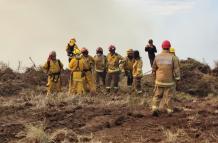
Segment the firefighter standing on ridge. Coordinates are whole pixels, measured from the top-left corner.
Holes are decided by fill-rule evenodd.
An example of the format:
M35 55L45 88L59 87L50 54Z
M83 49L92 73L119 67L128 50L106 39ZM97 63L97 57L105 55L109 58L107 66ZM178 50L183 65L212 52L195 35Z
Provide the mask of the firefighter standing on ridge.
M83 58L81 58L81 54L80 50L76 49L75 51L74 49L74 55L75 55L71 60L69 64L69 67L72 73L71 76L69 91L69 95L74 94L78 94L80 95L85 94L84 84L84 80L85 76L83 71L87 68L87 66Z
M155 53L157 53L156 47L153 43L153 41L151 38L148 42L148 44L145 48L145 51L148 52L148 56L150 61L151 68L152 67L155 57Z
M79 50L79 49L76 44L76 40L77 39L74 38L70 39L70 40L66 48L66 51L69 58L68 60L70 64L71 59L74 57L74 50Z
M53 51L49 54L49 56L46 63L44 64L43 69L47 71L46 72L48 75L47 91L47 95L56 94L61 91L61 79L60 75L62 70L63 70L63 65L58 58L57 60L56 57L56 53L57 52Z
M124 60L122 56L121 56L114 51L116 51L116 47L113 45L112 44L109 48L109 52L110 52L107 56L107 67L106 84L106 88L107 92L110 92L111 88L111 82L113 82L113 86L115 94L118 90L119 83L120 77L119 79L120 73L120 69L121 65Z
M96 93L96 86L93 73L94 69L94 66L95 62L93 57L89 55L89 53L88 49L84 48L81 49L82 57L86 63L87 65L88 66L84 69L85 77L85 90L90 92L92 96L93 95Z
M125 57L124 67L126 78L127 76L127 84L128 88L132 88L133 80L133 72L132 74L133 70L133 66L134 60L133 53L133 49L128 49L127 52L127 57Z
M165 110L166 108L167 113L171 114L173 111L172 107L171 106L171 98L175 92L175 86L177 81L180 80L180 73L179 62L177 58L173 55L169 53L169 52L171 45L170 41L166 40L162 43L162 47L163 51L158 55L156 57L154 61L153 68L152 67L154 78L155 76L155 86L153 99L152 104L152 111L154 116L158 116L160 112L158 111Z
M106 70L107 66L106 68L107 64L107 59L105 55L103 55L103 49L100 47L96 49L96 55L94 57L95 65L95 69L96 83L99 88L100 86L100 81L102 82L103 86L105 86Z
M137 51L134 51L134 59L133 70L134 84L134 88L136 92L137 95L138 93L138 95L142 93L141 84L141 80L143 76L143 72L142 69L143 65L143 61L142 61L140 56L139 51L135 50Z

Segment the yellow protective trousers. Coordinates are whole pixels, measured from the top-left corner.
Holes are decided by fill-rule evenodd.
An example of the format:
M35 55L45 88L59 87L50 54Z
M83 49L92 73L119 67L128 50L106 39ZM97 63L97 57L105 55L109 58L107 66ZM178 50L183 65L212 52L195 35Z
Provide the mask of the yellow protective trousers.
M47 95L56 94L61 91L61 82L60 75L57 75L53 76L48 76L47 91Z
M87 71L86 73L85 71L85 87L86 91L89 91L93 93L96 93L96 86L94 77L91 71Z
M82 76L82 72L80 71L75 71L77 72L73 72L71 75L70 85L68 86L70 86L69 89L69 95L73 95L72 94L76 95L76 94L80 95L85 94L84 83L84 77Z

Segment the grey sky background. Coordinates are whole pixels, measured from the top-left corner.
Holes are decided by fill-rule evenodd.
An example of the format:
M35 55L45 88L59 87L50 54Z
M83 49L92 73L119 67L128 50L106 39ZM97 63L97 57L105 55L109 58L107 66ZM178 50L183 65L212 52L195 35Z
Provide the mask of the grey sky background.
M79 47L87 47L93 56L98 46L102 46L106 55L108 46L111 44L117 45L117 52L125 56L127 48L131 48L139 50L144 62L144 71L150 70L147 54L144 52L144 48L149 38L153 38L154 42L157 47L159 53L161 50L160 45L163 40L168 39L172 42L173 47L175 47L178 56L182 59L192 57L201 61L204 59L208 64L213 65L213 60L217 60L218 44L218 40L217 36L218 30L218 2L215 0L126 0L0 0L0 60L10 64L11 67L16 68L18 64L18 61L22 61L22 66L30 66L31 64L28 58L31 57L35 61L37 65L43 64L46 60L49 52L54 49L57 53L57 57L61 59L67 68L67 58L65 50L67 43L71 37L75 37Z

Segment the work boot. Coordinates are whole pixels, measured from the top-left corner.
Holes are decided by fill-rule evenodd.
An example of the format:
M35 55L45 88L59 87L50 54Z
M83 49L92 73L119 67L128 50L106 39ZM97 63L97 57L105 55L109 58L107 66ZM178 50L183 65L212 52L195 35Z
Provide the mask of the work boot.
M172 115L173 111L173 110L168 108L167 111L168 115Z
M160 112L157 106L152 106L152 116L158 117L160 114Z
M109 93L110 93L110 88L106 87L106 92Z
M136 91L137 96L138 95L141 95L142 93L141 89L140 91Z
M114 87L114 93L117 93L118 91L118 87Z
M155 110L152 112L152 116L159 117L160 113L159 110Z

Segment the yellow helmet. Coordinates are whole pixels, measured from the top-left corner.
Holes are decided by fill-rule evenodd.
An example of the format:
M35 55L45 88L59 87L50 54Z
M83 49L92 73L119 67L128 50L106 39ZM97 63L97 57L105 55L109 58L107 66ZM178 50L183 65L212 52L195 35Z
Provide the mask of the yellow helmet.
M127 51L127 55L129 53L133 53L133 49L128 49Z
M175 53L175 48L171 47L170 49L170 53Z
M73 52L74 55L80 55L81 53L81 51L77 48L75 48Z
M72 46L76 43L76 39L75 38L72 38L71 40L70 38L69 45Z

